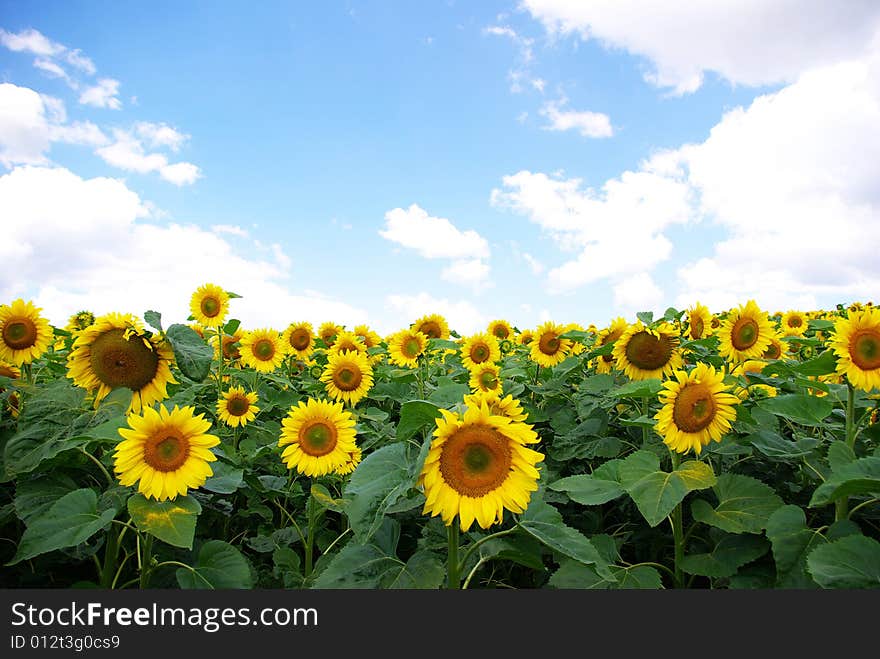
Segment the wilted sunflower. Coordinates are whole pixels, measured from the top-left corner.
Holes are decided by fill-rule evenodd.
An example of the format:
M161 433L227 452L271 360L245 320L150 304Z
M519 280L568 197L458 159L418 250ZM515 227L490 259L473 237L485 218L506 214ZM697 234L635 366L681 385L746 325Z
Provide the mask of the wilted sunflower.
M685 453L692 449L699 455L703 447L713 440L717 442L730 430L731 423L736 417L735 405L739 403L739 399L731 393L723 382L724 372L716 372L713 366L701 362L689 373L677 369L673 378L664 382L659 397L662 407L654 417L657 421L655 428L670 449L679 453Z
M572 344L571 340L559 338L567 330L564 326L551 321L547 321L535 329L535 337L530 345L530 359L543 367L552 367L562 362L568 355Z
M326 321L319 326L318 332L318 336L324 343L327 348L329 348L333 346L334 337L344 330L344 326L330 321Z
M283 346L288 347L288 353L296 355L297 359L305 360L310 356L314 349L314 337L312 325L307 322L293 322L284 331L281 339Z
M790 310L782 315L781 326L781 330L785 336L795 336L799 337L804 335L808 328L808 319L804 313L796 310Z
M346 465L357 448L355 443L356 435L355 427L356 423L349 411L344 410L341 402L333 403L323 399L318 400L309 398L307 402L300 401L297 406L291 406L287 416L282 421L282 429L278 444L279 447L285 447L280 457L289 469L297 469L298 472L311 477L320 476L336 471Z
M464 406L480 408L484 402L488 406L489 410L492 415L498 415L510 418L515 421L527 421L528 414L523 409L519 401L510 395L501 398L499 394L492 392L478 392L464 396Z
M469 370L486 363L493 363L501 359L501 354L498 340L491 334L487 333L477 333L466 338L463 343L460 352L463 365Z
M595 347L601 347L615 342L621 336L628 326L628 322L622 317L616 317L608 327L598 331L595 343ZM598 356L594 362L597 373L609 373L613 370L615 359L612 354Z
M508 321L501 319L497 319L490 322L487 327L487 332L500 341L512 338L513 334L512 328Z
M211 283L206 283L198 288L191 297L190 304L190 310L196 322L206 328L215 328L223 325L229 306L229 295L225 290Z
M262 373L268 373L274 371L284 362L285 352L279 333L273 329L261 328L246 332L241 340L240 349L242 364Z
M527 507L540 475L535 465L544 460L544 455L526 446L538 442L539 438L530 425L491 413L485 402L479 407L468 407L462 416L441 408L442 418L438 418L429 451L419 478L419 485L424 488L426 499L422 514L440 515L445 525L452 526L457 515L461 530L466 532L476 520L484 530L493 524L502 522L504 509L521 514Z
M683 365L678 332L667 323L661 323L653 328L645 326L640 321L627 328L616 342L612 352L617 369L624 372L631 380L642 380L654 378L662 379L669 376Z
M836 370L838 375L845 377L855 387L865 391L880 388L880 309L871 308L850 312L848 317L841 317L836 320L829 344L837 358Z
M167 397L167 385L177 382L171 371L174 356L169 344L155 336L148 336L139 320L132 314L111 313L100 317L77 337L67 358L68 377L77 385L93 393L95 408L114 388L125 387L133 391L129 410L136 413Z
M14 301L9 305L0 305L0 358L16 365L29 364L44 354L48 349L53 337L53 331L47 320L40 316L41 308L35 307L31 301L26 302L20 298Z
M450 336L450 330L446 320L441 314L432 314L423 316L415 321L410 328L424 334L429 338L438 339L448 339Z
M256 404L258 400L257 392L247 392L242 386L235 386L228 389L217 403L217 412L220 420L232 427L244 426L249 422L254 420L259 408Z
M366 395L373 384L373 372L366 355L356 351L345 350L338 352L331 352L328 356L328 360L320 379L325 384L325 388L329 396L336 401L343 401L353 406Z
M212 425L201 414L194 416L194 407L175 408L169 412L163 405L157 411L149 407L144 408L143 415L130 414L127 419L129 427L117 430L124 439L117 445L114 456L116 473L122 486L130 486L138 481L138 490L145 496L160 500L175 499L178 495L185 496L188 490L202 486L213 473L209 462L216 461L216 456L208 449L220 443L218 436L207 434Z
M696 302L694 306L688 309L687 331L686 335L688 339L695 340L704 338L712 334L712 328L711 324L713 316L707 307L699 302Z
M500 377L500 370L495 364L489 363L485 363L470 370L469 385L472 391L488 393L489 392L500 394L502 390L502 385Z
M389 337L388 342L389 359L398 366L414 368L418 366L418 359L425 351L428 339L426 335L418 331L411 329L403 329Z
M745 304L731 310L722 322L717 334L720 342L719 347L719 354L728 361L734 363L761 357L771 342L771 337L775 336L776 332L766 312L762 311L752 299Z

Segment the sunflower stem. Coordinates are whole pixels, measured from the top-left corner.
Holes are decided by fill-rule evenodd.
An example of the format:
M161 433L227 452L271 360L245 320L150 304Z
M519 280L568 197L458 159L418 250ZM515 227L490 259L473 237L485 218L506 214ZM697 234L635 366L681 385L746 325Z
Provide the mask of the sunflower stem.
M307 536L304 549L305 558L304 577L306 580L310 577L313 567L313 550L314 544L315 518L315 505L314 498L310 496L307 502L308 525L307 532Z
M218 399L222 399L223 389L223 380L222 376L223 364L223 330L222 326L217 326L218 354L217 370L218 392Z
M152 536L146 533L141 542L141 553L140 577L139 579L140 589L144 589L148 588L149 578L151 570L151 563L152 557L151 553L152 547Z
M680 501L672 511L670 521L673 530L674 548L674 584L676 588L682 588L684 585L682 568L681 567L684 557L684 551L685 547L684 543L683 524L682 505ZM672 451L671 454L673 472L678 467L681 461L677 452Z
M854 423L854 406L855 390L851 383L847 380L847 398L845 422L845 443L850 449L854 449L855 440ZM835 508L835 520L838 521L849 518L849 503L846 495L836 501Z
M118 554L118 547L119 533L117 533L115 527L111 525L107 531L107 538L105 544L105 550L104 561L100 576L100 586L103 588L111 588L116 572L116 565Z
M461 585L460 574L460 565L458 556L459 550L459 526L458 515L447 528L448 532L447 589L460 589Z
M649 441L649 428L643 425L642 428L642 448L645 449L648 447ZM643 417L648 417L649 400L649 396L643 396L642 401L641 409L641 413Z

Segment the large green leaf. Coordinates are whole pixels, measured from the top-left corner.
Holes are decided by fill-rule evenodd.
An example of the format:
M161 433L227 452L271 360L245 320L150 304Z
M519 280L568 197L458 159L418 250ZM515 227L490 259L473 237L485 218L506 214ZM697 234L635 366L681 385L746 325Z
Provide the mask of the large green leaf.
M184 589L249 589L253 587L253 579L248 561L238 549L229 543L219 540L209 540L201 547L196 564L191 569L181 568L177 570L175 576L180 587Z
M171 545L188 549L192 548L197 519L201 511L201 506L198 501L189 495L166 501L157 501L137 493L128 500L128 511L138 529L146 532Z
M348 502L345 508L351 527L358 542L363 543L377 531L389 507L398 501L412 486L414 481L409 458L410 453L404 443L396 443L380 448L370 454L359 464L345 488L343 498Z
M579 590L592 589L648 589L655 590L663 588L661 575L655 568L648 566L622 567L618 566L611 566L611 571L614 576L614 580L609 580L598 574L593 566L584 565L574 560L566 559L560 562L560 568L548 579L548 585L553 588L560 589L575 589Z
M803 362L791 365L792 370L803 375L812 376L817 376L831 374L836 371L837 359L832 349L828 349L817 356Z
M435 589L440 587L445 577L445 566L439 556L427 550L418 551L405 561L373 544L361 545L349 542L333 559L314 582L314 589L368 589L391 588L416 589Z
M214 356L213 348L189 326L181 324L172 324L168 329L165 335L173 350L178 367L189 379L199 382L205 379L209 373Z
M601 576L611 581L616 580L607 563L600 555L589 539L577 530L565 524L561 514L558 510L546 502L539 496L533 496L531 503L518 522L518 526L547 547L553 550L587 565L592 565Z
M644 380L638 380L629 382L611 391L609 395L616 398L626 397L637 398L655 398L662 388L662 382L658 379L648 379Z
M716 482L716 478L709 464L698 461L687 461L681 464L672 472L659 471L659 459L655 454L641 450L630 455L619 464L619 471L621 483L651 527L656 526L665 519L689 492L712 487Z
M202 488L211 492L223 494L228 494L236 491L243 483L243 469L233 467L233 466L221 461L216 461L211 464L213 475L206 480Z
M818 547L809 554L807 561L809 571L817 583L824 588L840 588L849 589L880 588L880 541L861 535L850 535L833 542Z
M731 533L760 533L765 527L770 515L784 503L771 487L756 479L745 475L726 473L718 476L714 490L719 503L713 508L707 501L700 499L694 501L691 506L692 513L695 520L721 529Z
M31 518L48 509L64 495L79 489L76 484L70 477L63 475L43 476L34 480L21 480L16 484L14 506L15 514L27 525Z
M820 544L826 543L824 537L807 526L805 512L797 505L786 505L777 509L769 518L766 525L766 535L771 542L777 575L777 586L784 588L815 588L816 585L806 572L806 563L809 552Z
M428 428L433 429L435 425L435 419L441 416L438 406L431 402L420 400L413 400L403 403L400 412L400 420L397 427L396 436L399 441L404 441Z
M590 474L570 476L553 482L548 485L551 490L565 492L572 500L585 505L597 505L605 503L625 494L625 490L621 486L617 469L621 460L610 460L599 467Z
M769 458L781 460L788 460L805 456L812 452L820 441L814 438L802 438L796 441L785 438L775 432L766 429L762 429L743 438L758 451Z
M733 576L740 567L760 557L766 553L770 546L766 539L760 536L750 535L731 534L723 537L711 552L685 556L680 567L685 573L715 578L721 578Z
M809 426L813 426L823 421L833 410L833 403L829 399L803 394L783 394L777 396L758 400L757 405L761 408L771 413L797 423Z
M94 491L86 487L64 495L48 508L31 517L14 557L7 565L12 565L35 556L55 550L78 545L111 523L115 515L115 511L111 509L99 514L97 504L99 499Z
M838 465L829 478L815 490L809 503L810 507L825 505L841 498L861 494L880 495L880 457L871 456L861 458L847 464Z

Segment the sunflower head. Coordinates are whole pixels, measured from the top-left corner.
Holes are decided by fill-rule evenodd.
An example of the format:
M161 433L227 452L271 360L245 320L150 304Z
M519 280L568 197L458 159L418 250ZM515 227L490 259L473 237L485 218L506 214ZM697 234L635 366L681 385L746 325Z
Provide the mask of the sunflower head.
M319 326L318 332L318 336L324 343L327 348L332 347L335 337L346 328L342 325L330 321L326 321Z
M355 326L353 333L360 338L367 349L381 345L382 340L378 333L372 330L365 324Z
M496 337L489 333L482 332L470 336L464 339L460 352L463 365L469 370L471 370L484 364L490 364L499 361L501 357L500 345Z
M83 330L93 323L95 322L95 315L90 311L84 309L73 314L69 317L68 322L64 329L72 333L76 333Z
M550 321L548 321L536 328L534 338L530 345L530 359L543 367L552 367L562 362L570 353L572 345L572 340L560 338L566 330L566 326Z
M355 333L342 330L337 335L332 347L330 348L330 352L339 352L344 351L357 352L366 355L367 347L361 338Z
M40 315L42 309L34 306L32 302L18 298L9 305L0 305L0 358L16 365L29 364L43 355L48 349L53 338L53 331L48 321Z
M719 339L719 353L731 363L737 363L749 359L761 357L767 348L776 332L766 312L762 311L753 300L749 300L746 304L730 311L722 322L717 332Z
M286 355L279 333L275 329L261 328L245 332L240 342L241 361L243 365L262 373L268 373L277 369L283 362Z
M517 343L520 345L529 345L533 339L534 335L533 331L529 329L526 329L521 331L517 337Z
M207 328L214 328L222 326L228 312L230 295L224 290L213 283L206 283L198 288L191 296L190 305L191 314L197 323Z
M660 379L670 376L675 370L681 368L683 364L679 343L679 333L667 323L661 323L655 327L649 327L637 322L626 329L615 343L612 353L617 369L623 371L631 380Z
M440 339L448 339L450 336L450 331L447 320L440 314L432 314L423 316L415 321L411 326L412 330L423 333L429 338Z
M499 341L511 338L514 335L510 324L508 321L501 319L497 319L490 322L487 327L487 332L493 336Z
M362 452L360 448L356 447L355 450L350 453L348 461L344 464L336 469L335 474L343 476L353 473L361 461L362 457Z
M389 359L395 364L402 367L414 368L418 366L418 358L424 354L428 344L428 337L421 332L411 329L404 329L397 332L390 337L388 341L388 351Z
M477 366L470 370L470 374L469 383L471 390L476 392L493 393L500 396L502 389L502 385L500 377L500 369L494 364L488 363Z
M862 310L850 311L847 317L841 317L836 320L829 344L837 358L836 371L839 376L844 377L855 387L864 391L880 388L880 309L871 308Z
M337 352L335 350L328 354L328 360L320 378L325 385L327 393L333 400L345 402L352 406L356 405L367 393L373 384L373 372L366 354L362 352L345 350Z
M687 333L686 334L687 338L694 340L704 338L712 334L712 322L713 316L707 307L699 302L696 302L694 306L688 309Z
M282 421L282 429L278 444L282 449L281 458L288 468L311 477L320 476L336 471L349 463L357 448L355 441L356 437L355 422L350 412L344 410L341 402L330 402L326 400L309 398L306 402L300 401L297 406L292 406L287 415Z
M802 336L807 332L809 320L804 312L794 310L790 310L782 315L781 322L781 330L785 336Z
M509 394L502 398L499 393L478 391L465 396L463 402L466 407L480 408L484 403L488 406L490 414L502 416L513 419L515 421L527 421L528 414L523 409L519 401Z
M231 427L242 427L254 419L259 410L257 406L258 396L256 392L247 392L243 387L237 386L228 389L217 403L217 411L219 419Z
M314 351L314 335L312 325L307 322L293 322L284 331L281 338L281 342L287 352L294 354L300 359L305 359Z
M615 343L629 326L625 318L621 317L616 317L609 326L597 332L595 343L596 348ZM603 355L596 358L594 363L597 373L609 373L613 370L615 361L613 354Z
M239 328L231 335L223 333L222 340L222 353L224 361L228 362L235 362L240 359L241 355L240 348L240 342L244 335L244 331ZM213 331L209 337L209 343L213 346L215 358L220 355L220 349L218 345L217 335Z

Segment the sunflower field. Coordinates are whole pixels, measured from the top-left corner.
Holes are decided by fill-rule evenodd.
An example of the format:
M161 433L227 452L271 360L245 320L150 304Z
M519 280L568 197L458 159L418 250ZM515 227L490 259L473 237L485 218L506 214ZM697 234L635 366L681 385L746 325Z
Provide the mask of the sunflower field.
M440 314L426 315L384 338L367 327L292 321L286 328L247 328L235 316L236 294L209 282L192 293L189 321L164 326L160 311L74 314L65 327L53 327L32 302L20 298L0 305L0 553L3 588L535 589L859 589L880 587L880 307L858 302L826 310L771 312L750 300L734 308L714 311L701 304L587 326L548 321L535 328L518 328L499 318L477 333L460 336Z

